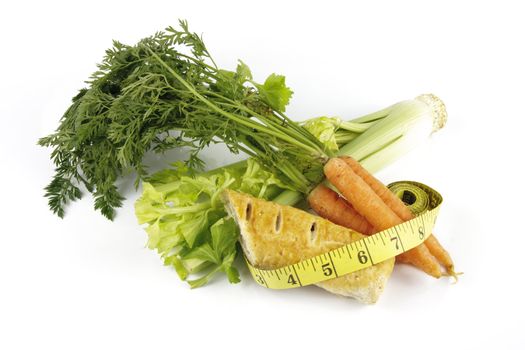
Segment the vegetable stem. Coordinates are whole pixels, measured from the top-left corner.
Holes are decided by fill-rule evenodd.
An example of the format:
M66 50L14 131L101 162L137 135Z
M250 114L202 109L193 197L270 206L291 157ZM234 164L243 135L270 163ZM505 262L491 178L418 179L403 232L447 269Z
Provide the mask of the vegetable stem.
M230 119L243 125L276 137L304 149L310 153L322 152L322 151L313 149L302 142L284 133L276 131L275 129L264 125L264 124L252 122L228 112L219 107L203 96L189 83L177 73L163 60L154 52L149 47L145 47L155 59L166 68L167 71L171 74L191 93L202 102L215 111ZM254 116L258 116L252 111L251 114Z
M283 205L293 206L302 200L303 196L303 194L297 191L285 190L271 200L274 202Z

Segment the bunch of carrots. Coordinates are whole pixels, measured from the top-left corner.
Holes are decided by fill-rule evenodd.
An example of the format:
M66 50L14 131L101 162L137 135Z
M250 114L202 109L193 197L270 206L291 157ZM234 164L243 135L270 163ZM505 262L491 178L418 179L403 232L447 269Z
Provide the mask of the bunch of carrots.
M324 166L324 172L327 179L341 192L342 196L323 184L318 185L308 196L308 201L312 209L319 215L335 223L366 235L370 235L397 225L414 218L414 214L408 209L401 199L396 196L383 184L351 157L331 158ZM396 261L413 265L428 274L436 278L446 275L457 278L453 262L449 254L441 245L433 234L424 243L396 257Z

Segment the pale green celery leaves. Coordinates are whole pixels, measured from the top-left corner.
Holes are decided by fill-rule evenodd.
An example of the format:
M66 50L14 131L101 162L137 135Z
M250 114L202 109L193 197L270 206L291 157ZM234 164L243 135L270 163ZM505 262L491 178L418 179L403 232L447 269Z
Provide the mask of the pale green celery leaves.
M337 151L338 149L337 141L336 136L336 131L341 121L339 118L319 117L314 119L308 120L303 126L320 141L324 144L327 150L332 151Z
M281 75L272 74L265 80L264 84L253 84L255 85L264 101L270 105L275 110L280 112L284 112L286 108L293 93L290 88L287 87L285 83L285 77Z
M157 186L171 183L179 180L182 175L187 175L190 170L184 162L179 161L170 164L173 168L167 168L157 172L145 178L145 181L153 185L153 186Z
M217 266L203 276L195 280L188 282L192 288L201 286L207 283L216 272L221 271L225 272L228 278L230 283L238 283L240 280L238 272L232 265L236 254L236 243L238 236L238 230L237 226L232 218L221 218L211 226L210 231L211 231L212 243L206 243L192 250L186 257L198 259L209 262Z
M244 164L226 167L221 172L215 171L194 176L189 175L187 169L175 163L175 168L159 172L150 177L149 182L144 182L142 195L135 204L135 213L140 224L144 224L148 237L148 248L157 250L166 265L173 266L181 279L186 280L196 273L201 272L201 276L188 282L192 288L201 286L209 282L219 270L226 274L231 283L239 282L239 274L232 265L236 255L236 243L238 236L238 229L233 220L228 218L220 197L224 189L229 188L262 198L269 199L288 187L273 174L263 169L256 161L249 159Z
M217 256L222 257L229 254L235 250L231 248L234 247L238 237L238 235L237 226L235 222L231 217L226 219L222 218L215 223L210 229L212 238L212 244L213 248L217 255ZM237 234L233 235L232 232L237 233Z
M250 194L256 197L267 199L274 195L275 190L291 189L274 174L270 172L263 170L259 163L251 159L247 160L247 166L243 175L242 176L239 191Z
M161 192L157 192L153 186L149 183L143 182L143 192L141 197L135 204L135 214L138 220L138 224L143 224L154 220L161 215L162 211L166 209L164 196Z

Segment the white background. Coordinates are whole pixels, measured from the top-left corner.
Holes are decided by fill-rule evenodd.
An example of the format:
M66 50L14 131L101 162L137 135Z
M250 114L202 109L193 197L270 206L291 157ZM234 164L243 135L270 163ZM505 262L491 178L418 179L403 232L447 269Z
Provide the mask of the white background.
M523 10L515 3L503 1L443 2L348 2L222 1L113 2L108 0L74 2L38 1L5 1L0 11L0 196L0 349L143 349L224 347L257 349L290 348L477 349L481 347L523 348L524 302L523 274L524 268L523 179L525 68ZM238 58L248 63L258 81L273 72L283 73L295 92L288 114L297 120L320 115L337 115L348 119L430 91L444 99L449 113L448 126L411 154L376 175L385 182L402 179L420 180L439 190L445 199L435 232L464 274L457 285L446 279L435 280L410 267L397 266L383 296L375 306L365 306L312 287L287 291L270 291L257 286L242 268L242 283L231 287L222 277L203 289L192 290L178 279L174 271L162 265L156 253L145 248L146 235L136 223L132 206L137 194L127 186L128 199L113 223L93 211L90 196L70 206L63 221L52 215L42 194L53 172L48 150L35 146L37 139L53 131L72 97L95 68L113 38L128 44L176 22L178 18L188 19L191 29L202 34L219 65L233 69ZM207 152L210 167L227 163L232 158L220 147ZM151 161L161 165L181 155L174 154L168 159Z

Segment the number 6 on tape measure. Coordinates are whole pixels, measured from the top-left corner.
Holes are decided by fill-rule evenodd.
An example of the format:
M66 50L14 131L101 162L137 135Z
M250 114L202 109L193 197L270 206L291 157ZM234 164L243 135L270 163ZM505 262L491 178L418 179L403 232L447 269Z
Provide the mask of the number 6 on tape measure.
M358 255L358 259L361 264L366 264L368 262L368 258L365 252L363 251L359 251Z
M419 245L430 236L436 220L442 198L438 192L427 186L418 182L402 181L387 186L395 192L399 192L400 196L417 200L408 206L417 216L413 219L396 226L322 254L291 265L271 270L259 269L253 266L246 260L249 269L256 282L265 287L275 289L283 289L294 288L315 283L345 275L351 273L394 257ZM420 202L418 198L425 196Z

